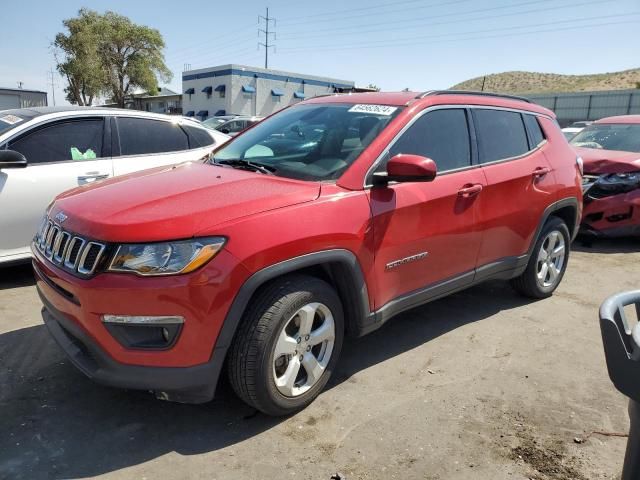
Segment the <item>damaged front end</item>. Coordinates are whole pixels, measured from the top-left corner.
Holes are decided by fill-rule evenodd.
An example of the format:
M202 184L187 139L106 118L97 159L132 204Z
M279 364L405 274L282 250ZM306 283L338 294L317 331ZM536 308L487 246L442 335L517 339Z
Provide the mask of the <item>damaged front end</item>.
M625 173L607 173L599 175L585 174L583 183L584 207L581 228L581 233L594 236L620 237L625 236L640 236L640 171Z

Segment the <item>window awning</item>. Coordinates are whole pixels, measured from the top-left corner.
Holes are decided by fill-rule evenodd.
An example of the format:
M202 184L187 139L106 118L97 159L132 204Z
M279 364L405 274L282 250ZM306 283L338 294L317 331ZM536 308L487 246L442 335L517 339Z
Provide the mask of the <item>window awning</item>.
M190 88L188 89L183 93L190 95L195 93L195 89L194 88Z
M226 115L226 110L222 109L220 110L219 110L215 112L215 116L222 116Z
M218 92L224 92L226 89L226 85L222 84L215 87L215 91Z
M306 97L305 93L300 91L296 91L295 93L294 91L294 98L303 99L307 98Z
M194 116L195 112L193 111L187 111L185 115L189 117L190 117Z
M205 117L208 116L208 110L200 110L197 114L197 116Z
M211 86L207 86L202 89L202 92L210 95L212 93L213 89L213 87Z
M255 93L256 91L255 87L254 87L250 85L243 85L242 88L243 92L248 93Z
M283 96L284 94L284 92L280 89L275 88L271 90L271 95L274 96Z

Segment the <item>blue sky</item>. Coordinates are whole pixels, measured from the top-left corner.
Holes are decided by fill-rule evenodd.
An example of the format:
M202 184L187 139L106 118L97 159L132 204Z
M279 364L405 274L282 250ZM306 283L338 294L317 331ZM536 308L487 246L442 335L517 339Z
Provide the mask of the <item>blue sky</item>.
M640 67L640 44L637 33L640 23L640 0L388 0L330 0L299 2L280 0L235 2L216 0L194 0L166 3L155 0L65 1L22 0L3 10L0 86L15 87L18 81L24 82L24 88L51 90L47 83L47 71L55 65L50 47L56 33L62 30L62 19L74 16L82 6L101 11L109 9L128 16L134 21L159 29L166 41L166 62L175 74L169 87L179 91L183 64L198 68L230 63L264 66L264 52L258 49L257 17L269 6L271 15L276 18L276 51L270 53L270 68L355 80L358 85L376 84L384 90L447 88L460 81L485 74L514 70L523 70L570 74L595 73ZM62 103L64 80L56 76L56 101Z

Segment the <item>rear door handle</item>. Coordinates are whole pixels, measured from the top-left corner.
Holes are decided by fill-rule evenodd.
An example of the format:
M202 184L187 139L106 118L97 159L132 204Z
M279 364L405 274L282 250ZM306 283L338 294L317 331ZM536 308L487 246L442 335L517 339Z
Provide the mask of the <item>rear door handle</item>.
M534 177L539 178L543 177L552 171L549 167L537 167L532 173Z
M108 178L110 174L102 174L90 172L89 174L78 176L78 181L88 183Z
M458 195L465 198L471 197L476 195L480 193L483 189L483 188L482 184L467 184L462 188L458 191Z

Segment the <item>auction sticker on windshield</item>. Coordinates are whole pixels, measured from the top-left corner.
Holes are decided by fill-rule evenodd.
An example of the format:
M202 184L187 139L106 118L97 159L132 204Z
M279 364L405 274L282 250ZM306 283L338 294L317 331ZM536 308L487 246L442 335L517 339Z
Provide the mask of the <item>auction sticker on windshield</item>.
M348 112L357 113L367 113L388 116L397 110L397 107L388 106L384 105L366 104L356 104L348 110Z
M1 117L0 116L0 120L11 125L13 125L22 121L23 119L17 116L13 115L6 115Z

